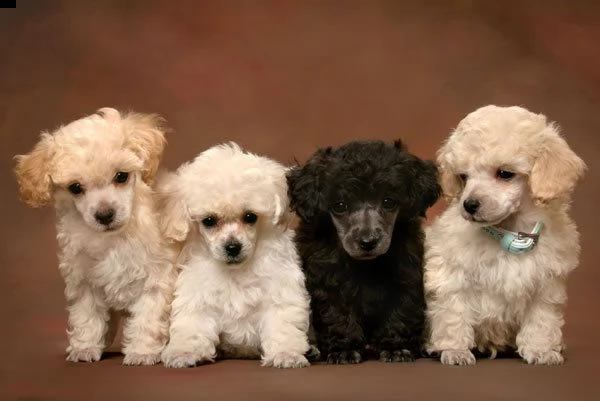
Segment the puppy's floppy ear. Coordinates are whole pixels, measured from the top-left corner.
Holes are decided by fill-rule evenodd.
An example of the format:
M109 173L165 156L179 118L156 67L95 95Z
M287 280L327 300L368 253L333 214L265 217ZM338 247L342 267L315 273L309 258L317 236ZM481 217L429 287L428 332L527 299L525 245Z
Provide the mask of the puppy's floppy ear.
M178 177L176 173L170 173L161 171L158 175L156 185L156 191L160 216L160 226L164 236L170 241L179 242L185 241L188 235L192 221L189 211L182 197L177 190L177 185L176 181Z
M438 177L438 170L434 161L427 160L423 160L417 159L417 178L411 189L412 194L411 195L416 201L416 208L420 216L425 217L427 209L428 209L436 203L440 196L442 190L439 184Z
M15 156L17 164L14 171L17 179L21 200L31 207L38 208L46 205L52 200L52 183L49 170L50 168L49 164L53 155L53 137L47 133L42 133L40 140L29 154Z
M449 200L453 199L460 195L463 186L461 181L455 172L451 169L447 159L447 147L449 146L446 142L438 151L437 155L438 175L438 180L440 184L443 195Z
M287 174L293 170L293 168L286 168L283 176L281 182L278 179L273 201L274 208L273 215L273 224L287 226L292 218L290 207L289 193L287 181Z
M312 221L323 207L322 202L322 197L323 175L328 165L330 156L333 148L329 147L328 148L320 149L308 160L304 166L297 166L289 169L287 174L288 190L291 205L291 209L297 213L300 218L306 222Z
M529 177L529 182L533 198L538 205L542 205L568 194L573 190L578 180L583 176L586 166L582 159L577 156L570 148L567 143L560 135L556 125L548 125L545 140L541 146L540 152L535 161Z
M122 120L124 127L126 138L125 146L132 150L143 162L142 180L148 184L152 184L159 166L166 143L165 134L167 130L164 126L164 119L156 114L144 114L131 112L123 116ZM114 118L120 118L120 114L117 110L109 108L104 108L99 110L100 114L109 119Z

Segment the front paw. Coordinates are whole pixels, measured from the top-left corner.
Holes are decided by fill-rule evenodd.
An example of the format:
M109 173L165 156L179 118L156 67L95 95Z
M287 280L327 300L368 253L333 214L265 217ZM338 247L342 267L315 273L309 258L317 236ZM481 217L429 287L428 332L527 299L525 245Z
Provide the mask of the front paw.
M100 360L103 352L102 348L94 347L92 348L76 349L72 349L68 350L68 354L65 360L72 362L95 362Z
M280 352L268 357L264 357L262 362L262 366L266 367L285 368L283 369L296 368L301 368L308 367L310 364L306 357L301 354L292 352Z
M125 355L123 361L123 365L134 366L145 365L149 366L154 365L160 362L161 358L160 354L140 354L132 353Z
M166 349L161 356L161 360L165 367L170 368L183 368L194 367L198 364L206 362L214 362L214 357L195 352L188 352L173 350Z
M310 345L310 347L306 354L305 353L306 358L310 361L318 361L321 359L321 355L320 351L317 346L313 345Z
M362 356L360 352L356 351L343 351L339 352L333 352L329 353L326 360L327 364L357 364L362 362Z
M546 365L560 365L564 363L564 359L560 352L552 350L541 351L535 350L528 348L523 348L519 353L524 360L529 364Z
M473 354L470 350L443 350L441 354L440 360L442 364L451 365L458 365L460 366L473 365L477 362Z
M389 351L385 350L380 352L380 356L379 361L382 362L414 362L415 358L412 353L412 352L406 349L394 351Z

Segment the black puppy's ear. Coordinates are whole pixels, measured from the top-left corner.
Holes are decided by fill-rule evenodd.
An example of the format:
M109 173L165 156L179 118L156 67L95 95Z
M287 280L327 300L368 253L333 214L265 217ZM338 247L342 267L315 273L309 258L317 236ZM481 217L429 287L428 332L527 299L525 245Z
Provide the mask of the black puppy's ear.
M329 157L332 151L331 147L318 150L306 163L304 166L296 166L290 169L287 174L288 191L291 209L305 222L310 222L317 214L321 208L322 196L323 176L327 167Z
M438 179L438 170L435 162L428 160L421 160L419 159L416 164L415 179L410 192L411 192L410 196L414 201L415 211L422 217L426 217L426 211L437 202L441 194L441 188Z

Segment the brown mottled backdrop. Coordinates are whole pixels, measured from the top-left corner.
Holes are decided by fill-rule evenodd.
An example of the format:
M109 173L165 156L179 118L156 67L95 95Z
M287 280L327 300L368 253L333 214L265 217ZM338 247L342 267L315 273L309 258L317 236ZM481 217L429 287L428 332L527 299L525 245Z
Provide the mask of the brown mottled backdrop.
M598 177L600 86L600 4L593 1L441 1L153 1L131 0L18 1L17 10L0 10L0 172L2 221L0 231L0 400L166 400L191 399L300 400L417 400L421 399L504 400L600 400L600 331L598 213ZM106 105L164 114L173 130L163 163L172 169L208 146L230 139L286 163L304 159L318 147L361 138L404 139L416 154L430 159L449 130L470 110L488 103L524 105L559 122L572 147L588 162L590 170L577 191L573 212L583 234L583 262L570 281L566 333L568 360L564 367L530 367L517 360L480 361L474 368L448 368L431 359L401 366L371 362L358 366L321 366L291 371L259 368L256 361L229 361L189 370L168 370L162 367L124 368L118 353L96 364L64 363L65 319L62 281L58 274L52 209L30 210L18 202L12 171L12 155L30 150L40 131L71 121ZM436 206L429 217L438 213L442 206Z

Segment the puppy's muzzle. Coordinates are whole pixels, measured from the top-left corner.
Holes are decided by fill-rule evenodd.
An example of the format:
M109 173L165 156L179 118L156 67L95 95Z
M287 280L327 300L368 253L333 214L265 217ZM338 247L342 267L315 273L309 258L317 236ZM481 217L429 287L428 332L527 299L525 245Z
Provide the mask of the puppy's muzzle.
M242 244L238 241L233 239L225 242L224 248L225 254L227 258L227 262L233 264L241 262L242 258L241 259Z
M463 207L464 209L468 214L473 215L478 211L481 205L480 201L476 199L466 199L463 203Z
M115 210L112 208L105 208L97 211L94 215L95 220L100 224L105 226L109 226L114 220L115 214Z
M360 248L361 249L366 252L370 252L376 248L380 240L380 237L372 235L365 235L367 236L363 236L358 239L358 244Z

